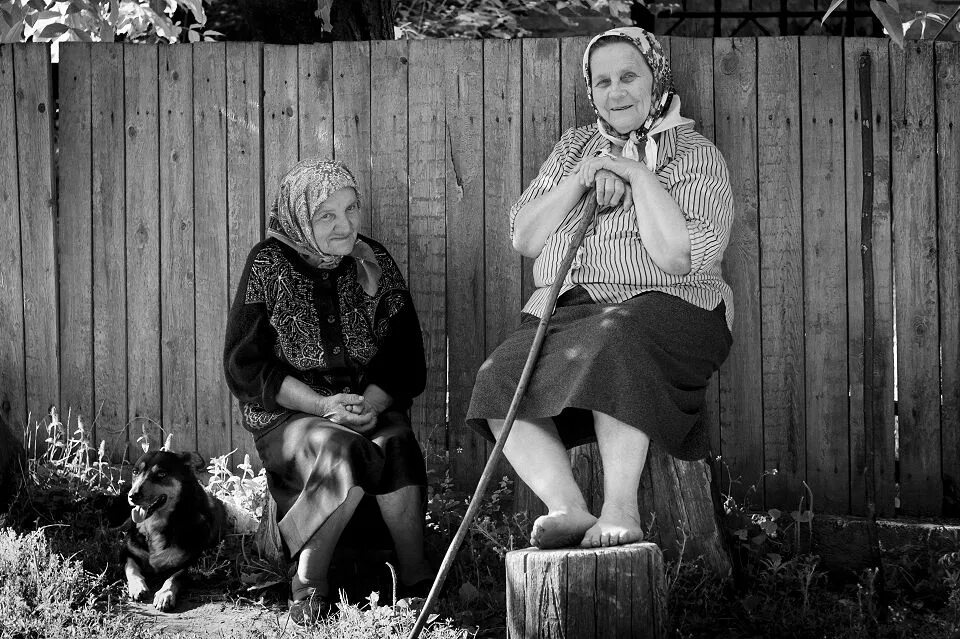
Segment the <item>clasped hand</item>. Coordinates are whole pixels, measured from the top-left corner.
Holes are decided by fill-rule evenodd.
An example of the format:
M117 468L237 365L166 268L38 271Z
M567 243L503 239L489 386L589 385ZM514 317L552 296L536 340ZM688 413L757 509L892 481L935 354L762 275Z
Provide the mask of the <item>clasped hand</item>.
M578 183L585 189L596 187L596 199L599 206L615 207L622 202L624 210L629 210L633 205L633 199L631 185L631 179L635 172L644 169L643 165L636 161L621 157L617 158L607 155L602 155L597 157L587 158L581 161L575 172Z
M347 393L340 393L330 396L322 397L318 413L321 417L360 433L368 432L376 426L378 416L381 411L362 395Z

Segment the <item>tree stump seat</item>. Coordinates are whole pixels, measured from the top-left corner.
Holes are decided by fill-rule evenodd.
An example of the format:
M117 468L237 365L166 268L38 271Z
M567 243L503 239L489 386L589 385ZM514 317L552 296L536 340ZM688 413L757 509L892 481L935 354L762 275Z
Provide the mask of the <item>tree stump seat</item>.
M507 631L509 639L540 639L566 637L581 639L604 638L659 639L666 636L666 615L663 554L655 543L641 542L612 548L542 550L531 548L509 552L506 556Z

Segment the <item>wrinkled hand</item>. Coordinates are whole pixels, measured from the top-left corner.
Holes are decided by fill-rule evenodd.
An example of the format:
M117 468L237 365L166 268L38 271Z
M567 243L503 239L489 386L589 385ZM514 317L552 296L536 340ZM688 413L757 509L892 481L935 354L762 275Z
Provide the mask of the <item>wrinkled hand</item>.
M633 204L632 191L630 186L632 174L644 167L639 162L621 157L617 158L607 155L584 159L577 168L577 178L581 185L586 188L595 187L597 203L601 206L616 206L622 202L624 209L630 209Z
M376 423L377 414L363 396L349 393L342 393L322 398L319 415L324 418L358 432L365 432L373 428Z

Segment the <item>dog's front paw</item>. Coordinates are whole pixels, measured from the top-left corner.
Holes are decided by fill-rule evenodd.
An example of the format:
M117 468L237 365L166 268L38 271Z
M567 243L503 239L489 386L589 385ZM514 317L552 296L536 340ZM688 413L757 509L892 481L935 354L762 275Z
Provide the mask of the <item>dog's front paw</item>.
M171 590L164 588L156 592L154 599L154 607L159 610L164 612L172 610L176 604L176 594Z
M144 601L149 592L149 588L145 581L141 578L132 578L128 580L128 591L130 599L134 601Z

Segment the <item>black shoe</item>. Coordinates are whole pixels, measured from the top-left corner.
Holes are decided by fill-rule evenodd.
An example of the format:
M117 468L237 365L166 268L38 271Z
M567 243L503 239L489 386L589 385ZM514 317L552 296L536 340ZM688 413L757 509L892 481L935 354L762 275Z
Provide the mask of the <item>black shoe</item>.
M328 617L334 613L335 601L329 596L319 594L316 590L311 588L308 595L300 599L289 601L289 619L298 626L311 626Z

